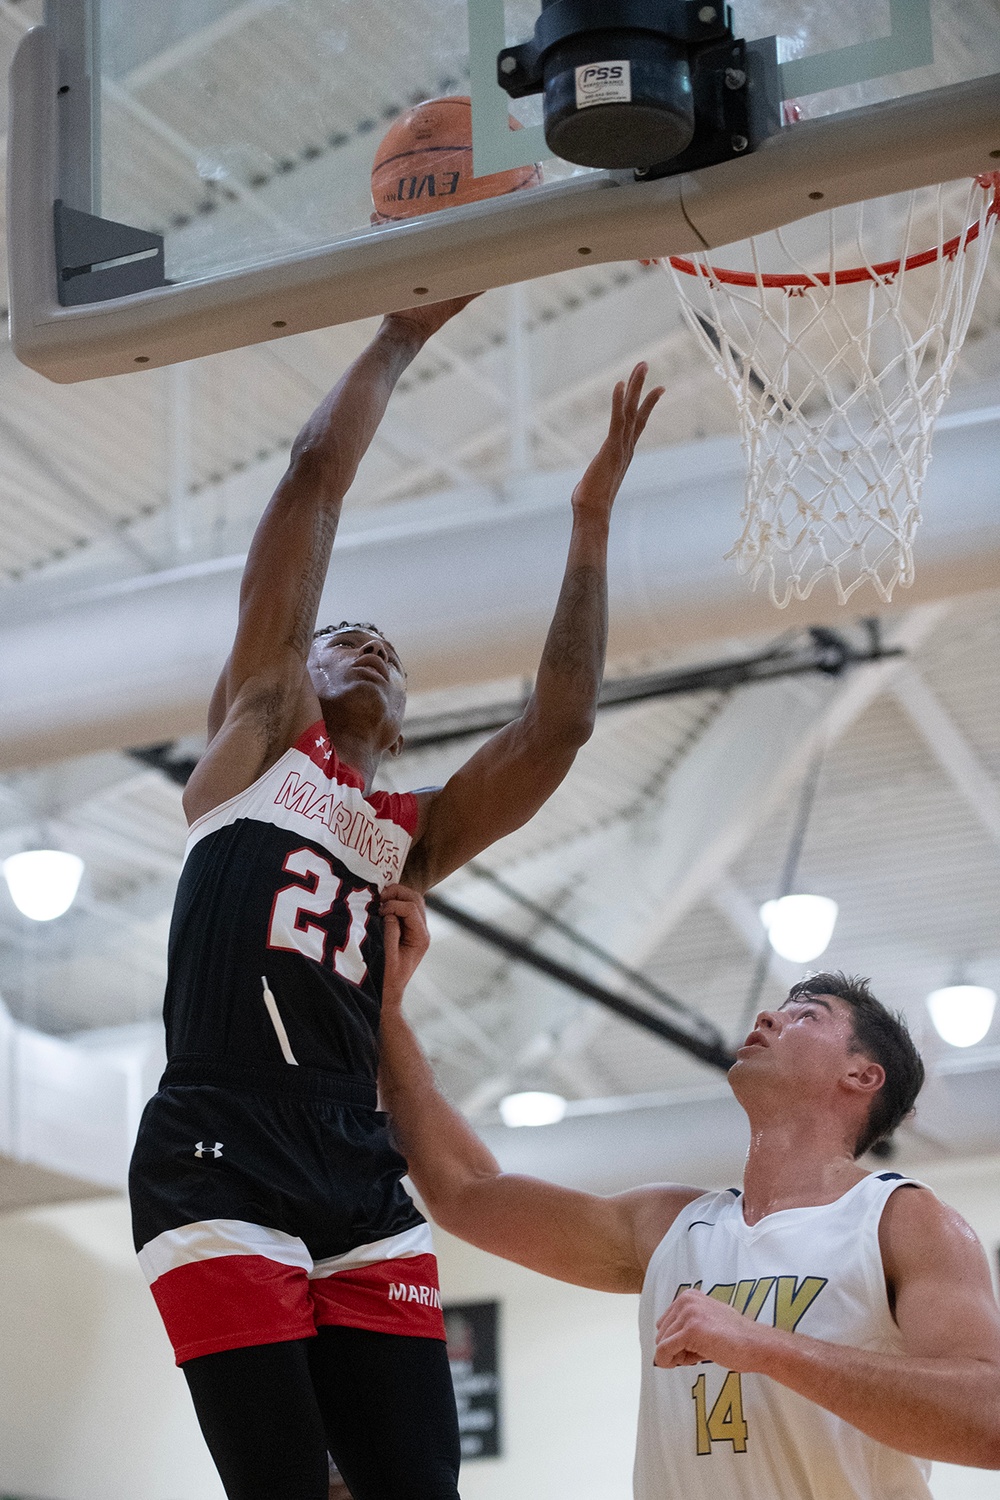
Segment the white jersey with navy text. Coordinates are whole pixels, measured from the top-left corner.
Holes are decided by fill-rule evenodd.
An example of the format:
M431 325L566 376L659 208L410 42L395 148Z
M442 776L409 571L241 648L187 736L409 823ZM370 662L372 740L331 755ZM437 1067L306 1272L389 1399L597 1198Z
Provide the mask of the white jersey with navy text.
M888 1173L868 1176L833 1203L778 1211L748 1226L737 1190L707 1193L684 1208L650 1259L640 1302L642 1381L634 1481L636 1500L929 1500L929 1464L891 1449L767 1376L728 1371L710 1362L667 1370L653 1367L657 1320L680 1292L693 1286L772 1326L871 1351L899 1354L903 1346L889 1307L878 1237L880 1217L891 1193L912 1180Z

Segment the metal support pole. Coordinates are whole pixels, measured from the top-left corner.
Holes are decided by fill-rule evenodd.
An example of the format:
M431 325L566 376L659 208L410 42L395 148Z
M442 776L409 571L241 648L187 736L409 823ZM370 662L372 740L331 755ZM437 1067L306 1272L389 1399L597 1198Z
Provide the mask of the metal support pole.
M191 367L189 362L170 366L165 371L168 398L166 403L167 425L168 510L171 545L174 559L180 561L190 553L193 543L190 509L191 461Z

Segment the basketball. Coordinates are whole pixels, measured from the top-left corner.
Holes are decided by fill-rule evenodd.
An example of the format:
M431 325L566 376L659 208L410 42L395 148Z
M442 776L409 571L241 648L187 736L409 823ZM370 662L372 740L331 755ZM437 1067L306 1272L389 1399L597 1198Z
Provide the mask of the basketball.
M463 95L425 101L408 111L394 123L379 145L372 172L372 195L375 211L374 222L390 222L415 217L444 208L500 196L542 183L541 168L534 164L482 177L473 177L472 124L471 98ZM511 119L512 128L520 128L519 123Z

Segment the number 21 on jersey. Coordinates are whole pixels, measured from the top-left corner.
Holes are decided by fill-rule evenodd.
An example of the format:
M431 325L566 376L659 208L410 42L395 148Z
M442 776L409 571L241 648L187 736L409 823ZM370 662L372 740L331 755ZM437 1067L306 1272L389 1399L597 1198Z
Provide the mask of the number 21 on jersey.
M729 1370L714 1403L709 1411L706 1393L706 1375L702 1372L691 1389L696 1411L696 1451L699 1456L711 1455L713 1443L731 1442L734 1453L746 1453L748 1430L743 1411L741 1375Z
M283 861L283 870L304 878L309 884L293 883L278 890L273 903L267 939L268 948L299 953L321 964L327 962L331 934L314 919L328 917L340 897L343 884L329 861L316 850L307 847L291 851ZM358 986L364 981L368 971L360 949L367 932L371 890L363 888L349 891L344 899L347 913L347 934L343 944L332 952L332 967L341 977Z

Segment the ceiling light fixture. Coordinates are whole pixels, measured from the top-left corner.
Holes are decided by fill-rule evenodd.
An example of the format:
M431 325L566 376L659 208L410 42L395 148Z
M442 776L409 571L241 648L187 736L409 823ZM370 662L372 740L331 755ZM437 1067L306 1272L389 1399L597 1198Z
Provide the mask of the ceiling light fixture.
M77 892L85 864L78 856L60 850L36 849L14 855L4 860L2 868L12 900L22 914L35 921L50 921L64 914L72 904Z
M988 987L969 984L955 984L932 991L926 999L934 1027L945 1042L956 1047L973 1046L984 1038L991 1025L997 998L996 992Z
M830 898L808 894L792 894L764 903L760 909L760 918L767 932L771 947L782 957L793 962L806 963L820 956L830 943L838 913L837 903Z
M500 1101L499 1108L504 1124L509 1127L538 1126L556 1123L564 1117L566 1110L566 1100L560 1095L543 1091L526 1091L508 1095Z

